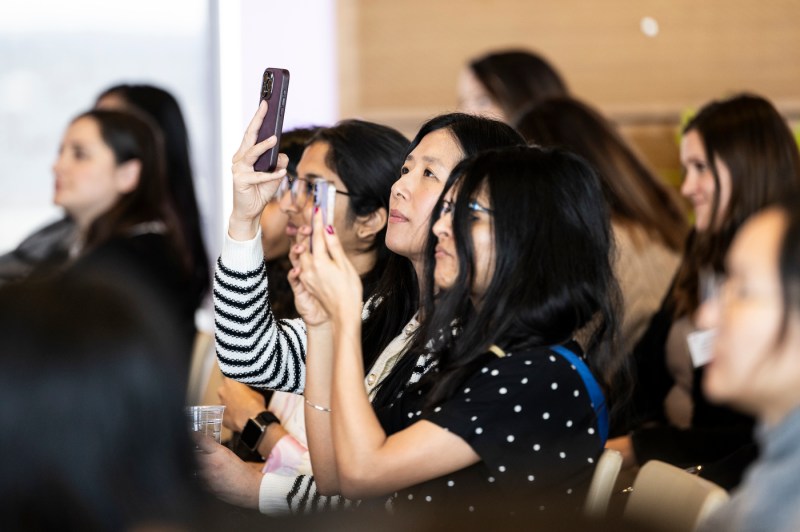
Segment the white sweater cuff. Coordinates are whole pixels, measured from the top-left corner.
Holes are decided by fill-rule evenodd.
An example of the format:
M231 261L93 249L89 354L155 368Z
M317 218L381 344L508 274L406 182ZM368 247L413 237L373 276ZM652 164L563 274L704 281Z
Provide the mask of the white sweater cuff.
M223 265L228 268L237 271L252 271L260 267L264 259L264 253L261 238L261 229L260 226L255 236L252 240L238 241L233 239L226 233L224 237L221 258Z
M272 473L265 473L262 478L259 493L259 511L264 514L272 515L279 514L286 514L290 513L290 509L287 497L297 479L297 476L289 476Z

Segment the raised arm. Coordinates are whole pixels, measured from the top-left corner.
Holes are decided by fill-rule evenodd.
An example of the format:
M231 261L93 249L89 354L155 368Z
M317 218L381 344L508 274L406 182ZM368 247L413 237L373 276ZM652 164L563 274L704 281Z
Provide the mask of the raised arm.
M272 197L286 172L287 159L283 154L279 157L277 170L272 173L257 172L252 168L258 156L276 144L274 136L256 144L257 133L267 110L267 104L263 101L246 131L239 149L233 158L233 207L221 256L216 265L214 283L215 338L219 365L224 375L253 386L298 393L302 393L305 379L305 327L301 320L276 321L269 304L268 285L259 225L261 212Z

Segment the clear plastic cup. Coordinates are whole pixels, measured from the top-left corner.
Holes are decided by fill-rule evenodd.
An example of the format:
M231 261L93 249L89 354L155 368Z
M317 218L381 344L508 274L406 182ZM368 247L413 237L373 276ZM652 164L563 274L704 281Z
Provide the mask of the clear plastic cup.
M195 432L199 432L213 438L217 443L221 443L221 433L223 414L225 407L224 405L199 405L195 406L186 406L185 411L189 424L189 429Z

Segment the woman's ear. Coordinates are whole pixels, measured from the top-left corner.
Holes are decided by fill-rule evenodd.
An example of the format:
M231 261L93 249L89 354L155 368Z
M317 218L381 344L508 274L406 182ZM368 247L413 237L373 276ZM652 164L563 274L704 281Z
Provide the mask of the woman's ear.
M115 171L115 178L117 191L121 194L126 194L131 192L138 187L141 173L141 162L137 159L133 159L119 165Z
M366 241L371 243L379 232L386 226L388 219L388 214L386 209L382 207L369 214L357 217L355 221L356 235L359 240Z

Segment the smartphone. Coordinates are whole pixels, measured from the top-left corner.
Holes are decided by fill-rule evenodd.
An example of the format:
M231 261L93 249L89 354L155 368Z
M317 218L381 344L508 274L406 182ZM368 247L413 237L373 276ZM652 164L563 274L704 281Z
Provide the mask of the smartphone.
M280 139L287 97L290 74L288 70L277 68L268 68L263 72L259 102L265 99L268 103L268 110L258 134L257 142L261 142L273 135L277 135L277 142L275 146L260 156L254 164L254 170L264 172L271 172L275 170L279 153Z
M319 208L322 213L323 222L325 226L333 224L333 220L336 195L336 187L330 182L323 178L315 178L312 183L313 185L313 191L314 207Z
M312 181L313 187L313 196L315 211L316 213L316 207L320 209L322 216L323 224L326 226L333 224L335 202L336 196L336 190L335 185L323 178L317 178Z

